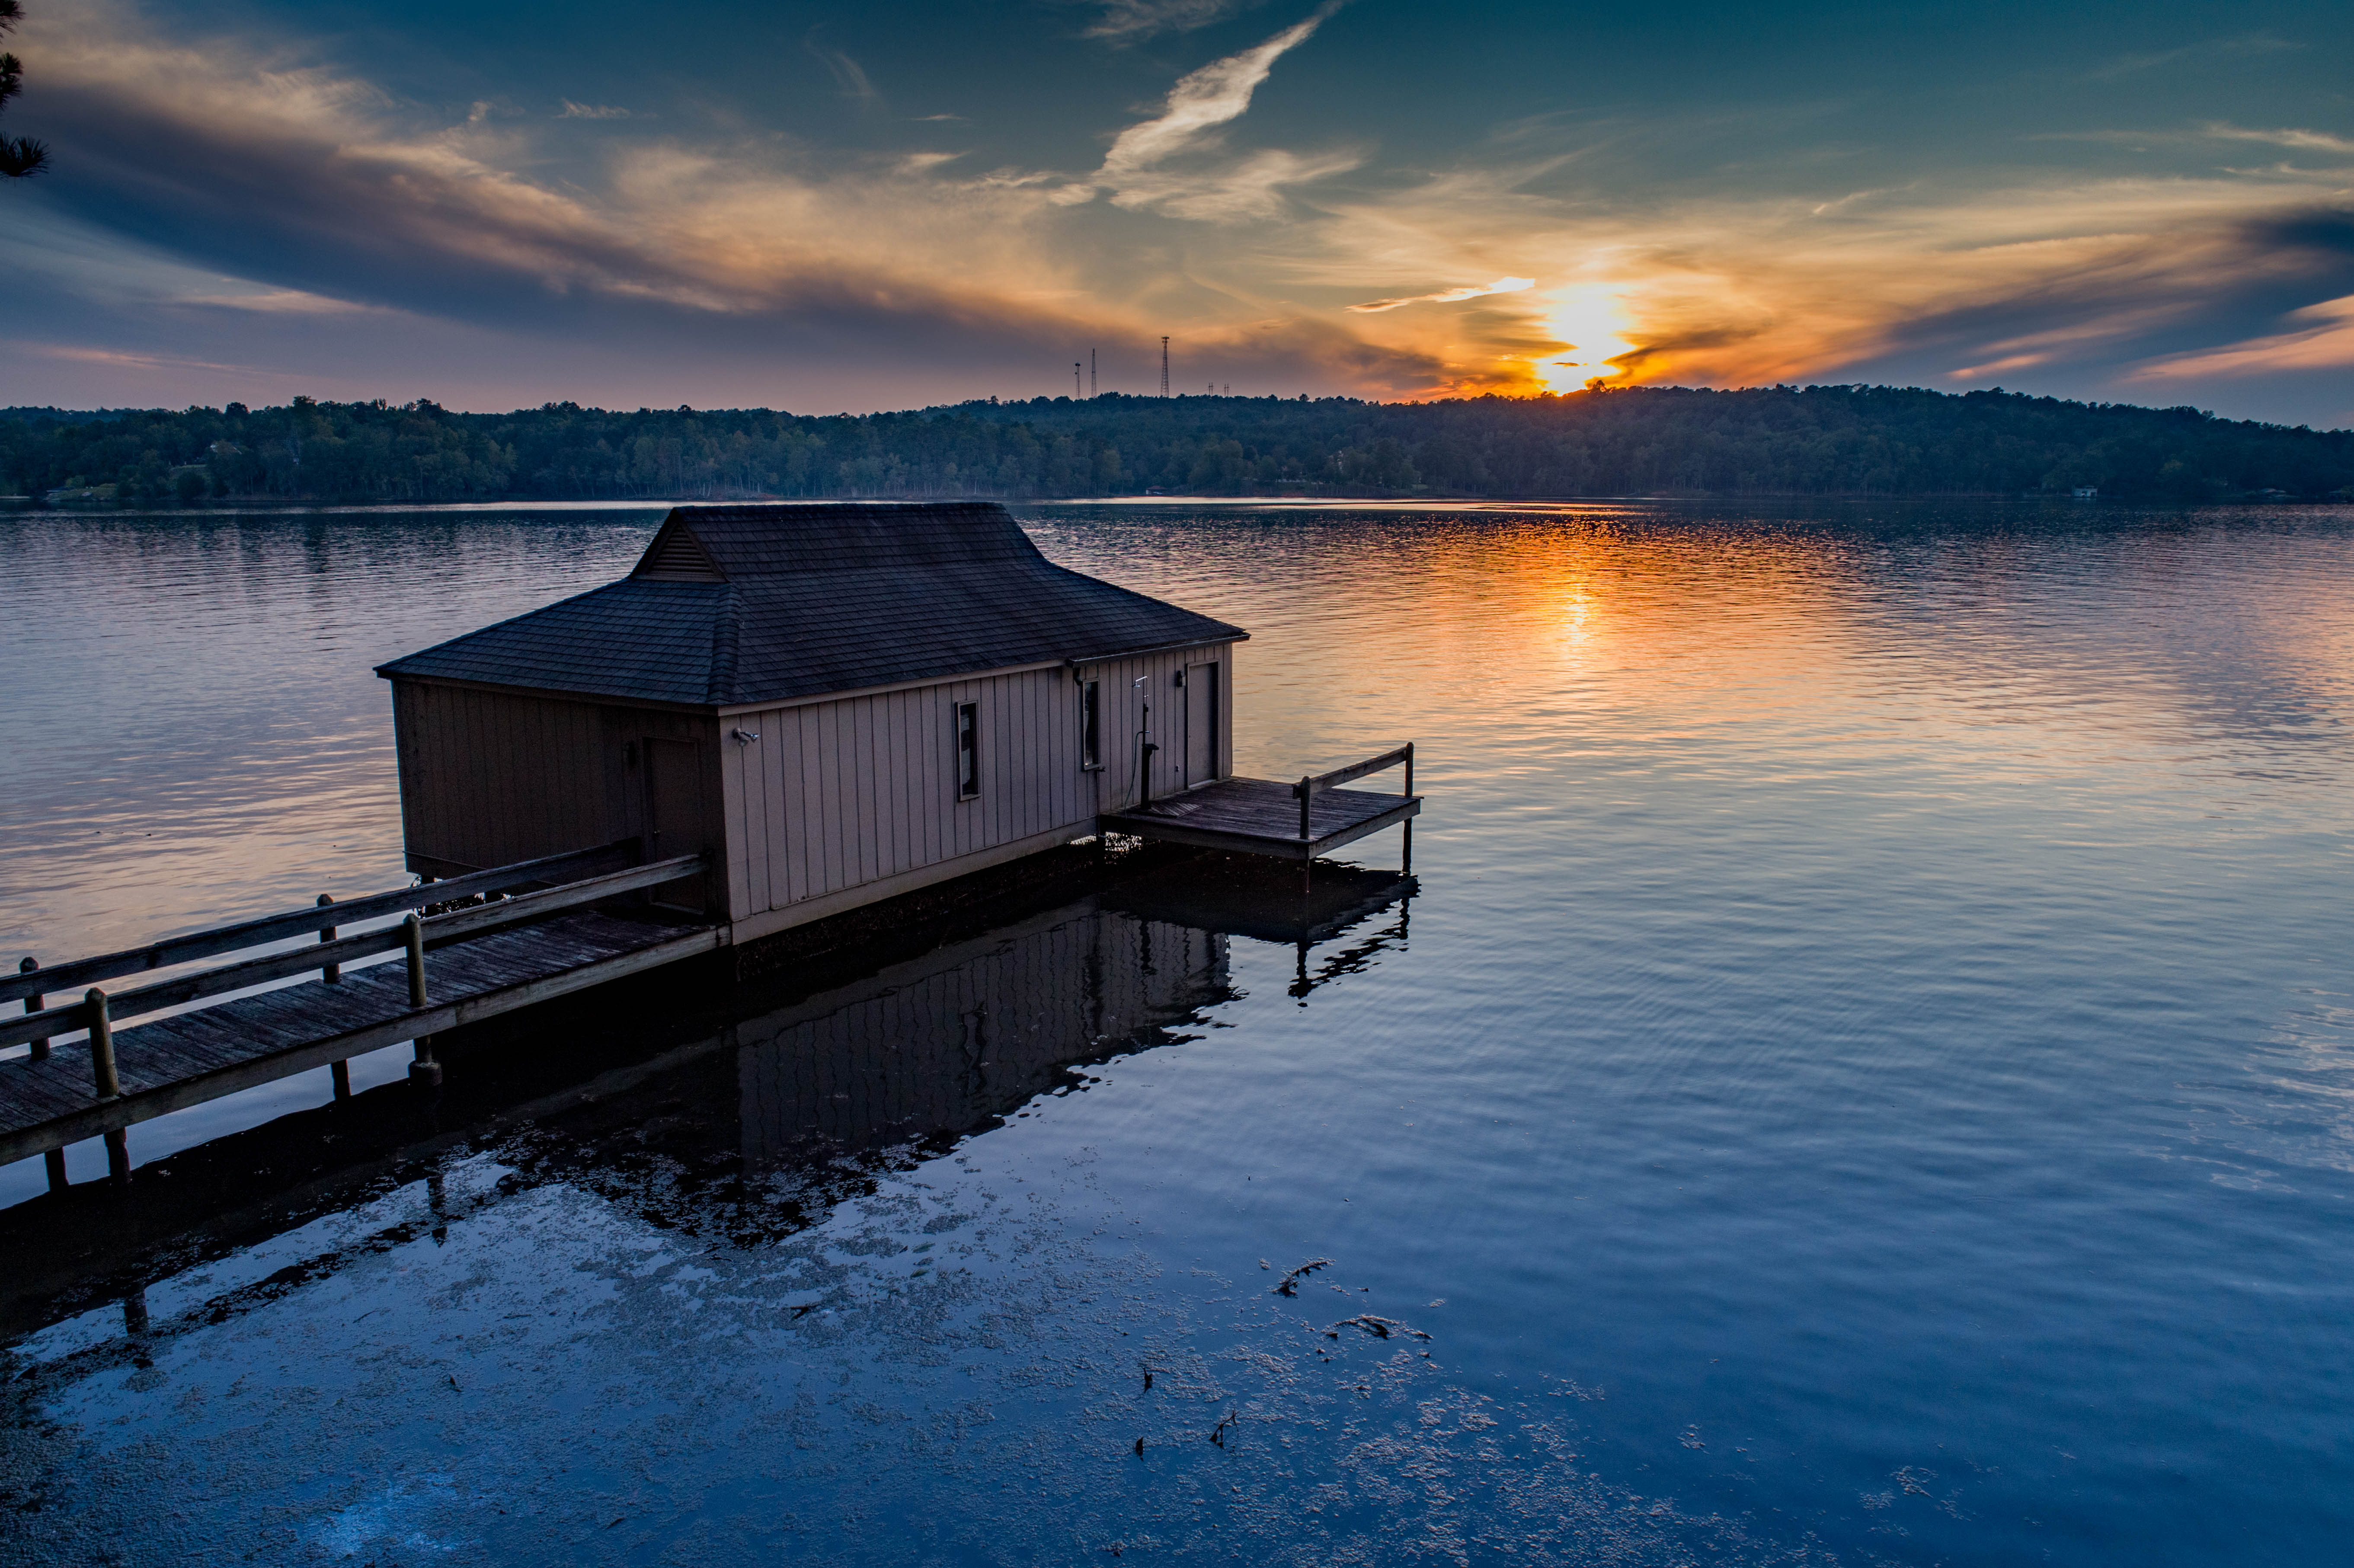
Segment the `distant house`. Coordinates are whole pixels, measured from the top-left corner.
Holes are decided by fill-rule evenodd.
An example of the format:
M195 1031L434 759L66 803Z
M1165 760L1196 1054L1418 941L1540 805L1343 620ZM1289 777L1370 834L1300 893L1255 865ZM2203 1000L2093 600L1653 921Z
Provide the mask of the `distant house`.
M709 851L712 874L658 890L664 901L728 922L742 941L1095 833L1098 816L1229 775L1231 658L1242 629L1051 564L1000 505L960 503L685 506L673 511L626 578L378 667L392 683L405 840L411 870L439 877L635 837L652 859Z
M2094 500L2098 498L2099 492L2096 486L2076 486L2072 491L2072 498L2081 500Z

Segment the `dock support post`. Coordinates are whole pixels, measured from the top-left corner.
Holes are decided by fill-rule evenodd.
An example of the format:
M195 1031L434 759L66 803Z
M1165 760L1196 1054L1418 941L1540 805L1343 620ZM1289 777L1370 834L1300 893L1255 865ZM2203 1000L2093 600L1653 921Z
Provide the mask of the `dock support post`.
M49 1192L61 1192L69 1186L63 1150L54 1149L45 1151L44 1157Z
M331 1064L334 1098L338 1101L350 1099L351 1094L348 1062L339 1060ZM322 979L326 983L340 983L342 967L335 963L329 963L322 966ZM319 940L322 945L333 943L338 937L338 927L327 925L320 929ZM316 897L317 907L331 907L334 902L331 895L322 893Z
M127 1130L118 1128L104 1134L104 1143L108 1156L110 1181L117 1186L127 1184L131 1178L131 1163L127 1148Z
M409 1001L412 1011L421 1011L428 1005L421 916L411 910L405 923ZM442 1067L434 1058L431 1035L420 1034L414 1040L414 1059L408 1072L411 1082L420 1086L438 1089L443 1079Z
M50 1041L45 1037L29 1042L29 1056L33 1061L47 1058L50 1054ZM27 1014L41 1012L45 1004L44 996L35 993L25 1000L25 1011ZM39 969L38 961L28 955L20 959L19 973L32 973Z

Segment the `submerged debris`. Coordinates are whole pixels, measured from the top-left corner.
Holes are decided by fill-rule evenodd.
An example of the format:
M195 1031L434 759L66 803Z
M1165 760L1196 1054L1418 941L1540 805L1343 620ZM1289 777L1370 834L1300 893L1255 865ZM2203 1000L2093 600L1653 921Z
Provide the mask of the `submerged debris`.
M1355 1326L1378 1338L1387 1340L1394 1331L1429 1341L1432 1336L1424 1331L1411 1328L1394 1320L1366 1313L1341 1320L1334 1328ZM1337 1333L1327 1336L1337 1338Z
M1230 1412L1216 1424L1210 1435L1210 1441L1223 1448L1225 1445L1225 1432L1237 1421L1235 1413Z
M1274 1288L1274 1293L1287 1297L1296 1297L1298 1281L1303 1277L1315 1271L1331 1266L1331 1259L1318 1258L1308 1261L1283 1275L1278 1285Z

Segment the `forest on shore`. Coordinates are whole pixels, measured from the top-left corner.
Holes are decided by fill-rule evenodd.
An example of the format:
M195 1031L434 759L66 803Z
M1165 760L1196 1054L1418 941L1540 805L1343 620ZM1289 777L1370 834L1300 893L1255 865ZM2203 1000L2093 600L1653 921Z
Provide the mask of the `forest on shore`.
M1888 387L1822 386L1728 390L1641 387L1530 398L1487 397L1417 404L1203 396L985 400L905 412L811 417L762 409L605 411L561 402L501 415L452 412L429 401L335 403L298 397L285 407L75 412L48 408L0 409L0 492L57 503L193 504L240 499L406 502L863 497L1040 499L1137 494L1482 498L1712 495L1924 495L2061 493L2093 486L2105 498L2189 503L2253 498L2354 499L2354 432L2228 420L2190 408L2151 408L1986 391L1954 394Z

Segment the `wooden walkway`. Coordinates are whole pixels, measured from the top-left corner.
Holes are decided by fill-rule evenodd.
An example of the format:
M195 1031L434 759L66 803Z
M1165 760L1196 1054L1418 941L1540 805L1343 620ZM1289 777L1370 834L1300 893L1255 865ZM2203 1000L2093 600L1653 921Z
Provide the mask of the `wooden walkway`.
M1203 785L1100 820L1105 830L1191 845L1309 862L1337 848L1419 815L1423 798L1412 793L1413 747L1409 745L1363 762L1290 784L1239 777ZM1405 793L1394 795L1338 788L1355 779L1401 765L1405 770Z
M0 1163L49 1152L52 1184L61 1183L65 1145L105 1135L118 1176L128 1171L121 1130L131 1124L407 1041L418 1043L418 1076L439 1082L429 1044L432 1034L726 945L723 926L662 924L585 906L699 872L697 856L631 868L422 917L416 906L502 885L537 886L540 873L577 867L582 857L562 857L173 939L148 948L6 977L0 991L38 1003L33 986L156 968L316 929L320 943L108 997L95 987L81 999L0 1023L0 1045L34 1043L31 1054L0 1062ZM307 969L318 977L116 1029L111 1018L180 1005ZM387 912L387 899L412 906L404 924L342 938L327 922ZM395 949L407 959L345 969L344 962ZM349 1092L338 1066L338 1094Z

